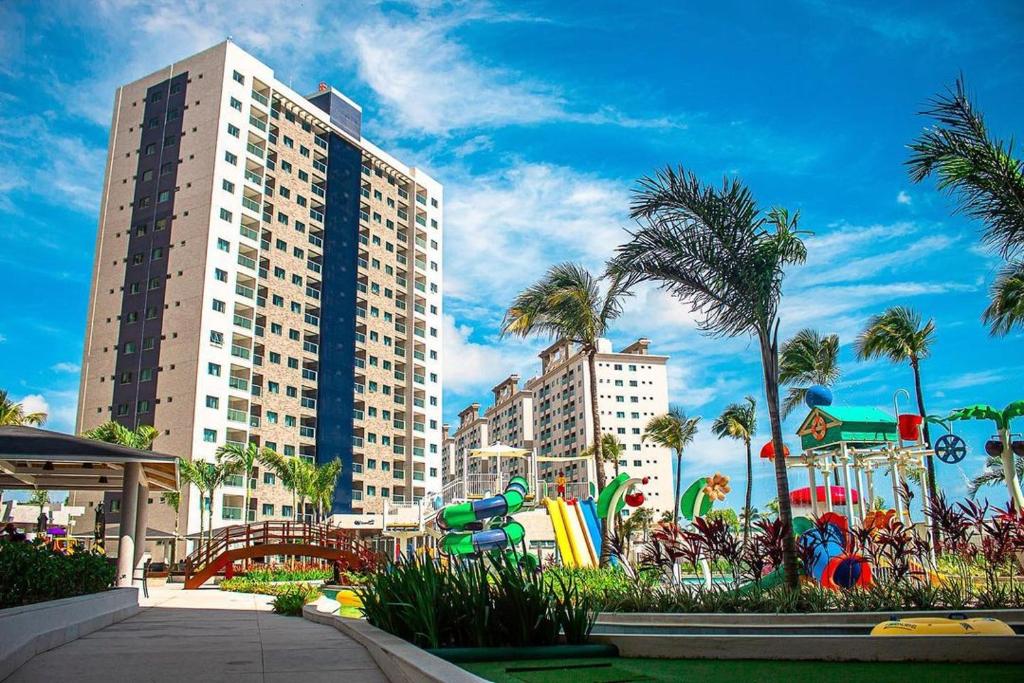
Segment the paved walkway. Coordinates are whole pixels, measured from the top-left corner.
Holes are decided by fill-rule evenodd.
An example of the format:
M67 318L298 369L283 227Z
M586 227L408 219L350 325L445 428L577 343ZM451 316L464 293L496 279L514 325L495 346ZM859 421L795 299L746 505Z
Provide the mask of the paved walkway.
M13 682L62 681L109 683L117 681L195 683L201 681L235 681L254 682L301 681L305 683L348 680L370 683L387 681L364 647L329 626L318 625L301 618L278 616L269 611L269 597L222 592L213 588L186 592L177 587L152 588L145 608L140 614L33 658L7 680Z

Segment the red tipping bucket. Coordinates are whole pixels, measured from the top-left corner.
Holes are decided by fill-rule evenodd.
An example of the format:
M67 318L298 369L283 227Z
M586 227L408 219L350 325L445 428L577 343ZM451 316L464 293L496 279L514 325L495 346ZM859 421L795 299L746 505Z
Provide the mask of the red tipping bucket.
M920 440L920 428L923 421L922 416L914 414L902 414L898 416L898 431L901 441L916 442Z

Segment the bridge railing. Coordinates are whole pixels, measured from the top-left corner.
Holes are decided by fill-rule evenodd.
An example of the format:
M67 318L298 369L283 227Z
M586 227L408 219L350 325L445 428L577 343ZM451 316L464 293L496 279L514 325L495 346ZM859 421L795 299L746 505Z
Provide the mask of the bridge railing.
M326 524L318 524L286 520L288 521L269 521L224 527L216 531L211 540L201 541L199 546L185 559L186 575L200 571L224 553L234 549L262 545L287 544L304 544L350 550L355 553L373 553L372 549L349 532Z

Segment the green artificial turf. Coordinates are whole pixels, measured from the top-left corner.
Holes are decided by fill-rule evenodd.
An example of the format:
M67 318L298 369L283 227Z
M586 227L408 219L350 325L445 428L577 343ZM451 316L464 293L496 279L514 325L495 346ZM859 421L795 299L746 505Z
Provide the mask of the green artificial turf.
M884 683L888 682L901 683L933 681L981 682L1024 681L1024 666L1008 664L844 662L751 660L675 660L615 658L539 660L516 662L485 662L462 664L462 668L496 683L605 683L637 681L708 681L712 683L751 683L759 681L784 681L791 683L826 681Z

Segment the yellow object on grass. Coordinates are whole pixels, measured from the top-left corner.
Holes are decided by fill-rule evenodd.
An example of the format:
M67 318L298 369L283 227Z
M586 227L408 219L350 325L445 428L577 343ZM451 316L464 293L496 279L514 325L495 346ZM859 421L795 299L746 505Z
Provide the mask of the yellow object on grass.
M935 617L920 617L887 621L878 624L871 631L871 636L926 636L930 635L953 636L1015 636L1012 628L1000 620L989 618L954 619Z
M343 588L338 591L336 598L337 602L343 607L354 608L361 608L363 604L360 598L352 588Z
M561 557L563 566L570 568L576 567L576 565L560 510L559 511L558 501L549 498L545 498L544 503L552 523L555 536L556 546Z

